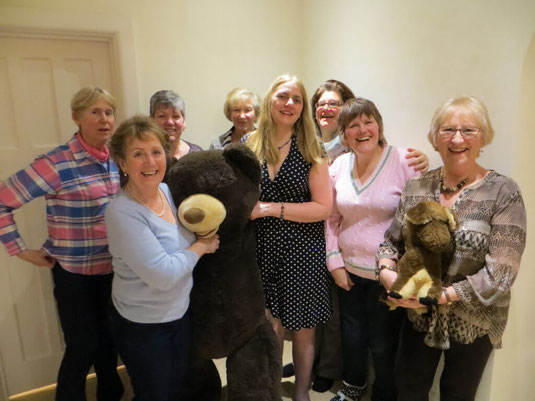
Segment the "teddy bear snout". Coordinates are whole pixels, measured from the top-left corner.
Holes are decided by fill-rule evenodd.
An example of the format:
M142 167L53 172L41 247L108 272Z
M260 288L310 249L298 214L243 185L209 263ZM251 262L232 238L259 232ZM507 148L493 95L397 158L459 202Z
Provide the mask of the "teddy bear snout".
M202 209L198 208L189 208L184 214L184 218L187 222L191 224L195 224L199 223L204 220L205 216L206 216L205 213Z

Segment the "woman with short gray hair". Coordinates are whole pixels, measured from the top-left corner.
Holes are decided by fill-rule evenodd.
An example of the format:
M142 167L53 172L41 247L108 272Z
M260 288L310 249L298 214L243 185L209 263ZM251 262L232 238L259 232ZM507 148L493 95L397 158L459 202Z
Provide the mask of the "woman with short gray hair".
M186 127L185 112L185 104L183 99L175 92L171 90L160 90L153 95L150 100L150 116L168 135L170 146L169 156L178 159L188 153L203 150L200 146L181 139L181 135Z

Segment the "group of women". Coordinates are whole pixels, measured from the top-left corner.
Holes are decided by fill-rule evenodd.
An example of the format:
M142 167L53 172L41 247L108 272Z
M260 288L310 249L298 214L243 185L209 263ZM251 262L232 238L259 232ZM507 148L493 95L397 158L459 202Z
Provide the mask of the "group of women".
M491 349L500 347L507 316L511 286L518 270L526 236L526 215L520 191L512 180L476 163L482 147L491 143L493 132L485 105L473 97L456 97L443 104L434 115L428 137L444 165L427 173L428 160L421 152L396 148L387 143L381 114L372 101L356 97L345 84L331 79L320 86L309 103L303 83L293 75L282 75L273 82L262 102L249 90L237 89L228 94L223 111L234 127L214 140L211 147L218 149L239 141L250 147L262 164L261 198L251 214L257 229L257 257L263 284L267 313L281 345L288 334L292 340L296 401L307 401L312 380L324 392L340 374L339 362L341 354L343 386L332 400L358 400L366 388L369 349L375 373L371 400L426 400L441 354L446 357L440 385L441 399L473 399ZM185 376L189 338L188 304L194 266L203 254L217 252L219 238L197 239L176 220L176 208L164 180L168 160L202 149L180 138L186 125L184 101L173 91L159 91L150 99L150 117L132 117L121 124L113 136L115 100L101 88L84 88L75 95L70 106L78 131L65 143L0 183L0 238L10 253L39 266L52 267L54 292L67 348L58 375L56 400L85 400L85 376L93 364L98 378L97 400L120 400L123 389L116 370L117 348L131 378L136 400L179 400ZM442 257L448 267L441 301L423 316L412 311L421 306L416 299L391 301L402 307L390 312L377 298L396 280L396 263L404 252L402 232L404 213L421 200L435 200L452 209L462 223L454 235L454 247ZM46 197L49 237L40 250L28 250L17 230L12 211L39 196Z

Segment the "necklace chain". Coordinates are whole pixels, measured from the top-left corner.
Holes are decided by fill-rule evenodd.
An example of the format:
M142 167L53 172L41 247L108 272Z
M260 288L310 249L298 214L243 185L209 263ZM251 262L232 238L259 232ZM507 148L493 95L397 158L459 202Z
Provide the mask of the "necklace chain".
M456 192L463 188L468 182L469 181L469 177L467 177L462 180L455 186L449 187L444 185L442 171L440 174L440 192L443 193L451 193Z
M156 216L161 217L165 213L166 207L166 203L164 200L161 190L158 187L158 192L162 205L162 209L160 213L158 213L151 208L134 194L130 187L128 185L127 190L128 192L134 199L136 201L140 204L146 207L153 212Z
M287 145L291 141L292 137L290 137L286 142L279 146L277 146L279 151Z

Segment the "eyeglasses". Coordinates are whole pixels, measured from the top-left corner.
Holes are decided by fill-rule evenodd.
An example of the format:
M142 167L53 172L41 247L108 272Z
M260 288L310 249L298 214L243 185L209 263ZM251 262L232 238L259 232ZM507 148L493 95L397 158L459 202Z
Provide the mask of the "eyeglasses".
M342 106L342 102L338 101L330 100L332 101L323 101L316 103L316 108L320 108L328 106L328 107L333 108L338 108Z
M480 133L480 128L476 127L465 127L459 128L444 126L445 127L440 127L438 133L443 138L450 139L459 131L464 138L468 139L473 138Z

